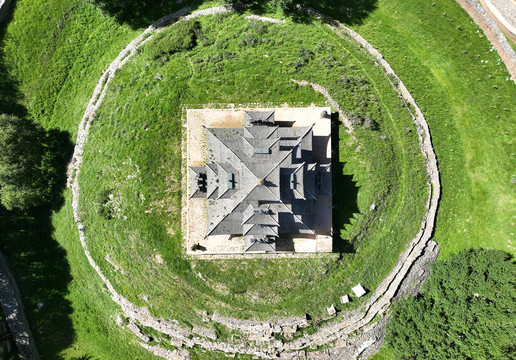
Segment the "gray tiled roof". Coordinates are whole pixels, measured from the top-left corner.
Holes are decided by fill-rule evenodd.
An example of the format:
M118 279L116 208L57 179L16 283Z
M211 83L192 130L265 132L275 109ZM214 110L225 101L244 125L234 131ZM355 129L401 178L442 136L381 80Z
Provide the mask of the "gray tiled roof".
M312 152L312 127L279 127L274 124L274 111L244 112L245 127L241 128L206 128L208 160L205 168L190 168L191 190L191 197L206 196L208 204L208 217L207 236L224 234L245 235L245 251L275 251L274 239L281 233L315 234L313 228L313 202L319 194L331 194L331 173L329 164L322 165L314 163ZM204 175L205 180L197 180ZM260 122L250 121L255 119Z

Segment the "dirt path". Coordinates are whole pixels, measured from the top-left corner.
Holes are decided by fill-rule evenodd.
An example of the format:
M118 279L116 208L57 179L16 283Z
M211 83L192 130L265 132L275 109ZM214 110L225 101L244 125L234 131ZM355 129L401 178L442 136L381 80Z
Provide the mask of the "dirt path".
M508 70L515 84L516 84L516 55L514 51L508 43L505 37L496 23L498 21L496 17L489 15L479 2L478 0L456 0L460 5L470 16L474 21L482 30L486 36L491 42L497 51Z
M405 279L409 278L418 269L412 265L427 254L436 254L436 244L430 240L432 234L440 192L439 174L435 155L432 147L429 129L424 117L416 103L404 85L380 53L359 35L340 23L310 9L304 9L317 17L329 19L333 25L329 27L340 37L352 37L370 53L384 70L387 78L391 77L396 83L391 82L402 98L416 109L411 113L417 130L421 151L426 159L426 167L429 178L428 183L429 195L426 208L426 213L419 232L410 243L406 251L401 254L396 265L361 308L341 314L332 323L319 329L315 333L287 342L274 339L272 330L279 326L273 322L256 322L251 325L241 320L231 319L242 332L257 339L253 344L242 341L228 342L213 340L213 336L201 335L210 333L208 328L194 333L188 329L178 325L176 321L153 318L146 307L139 308L118 293L96 263L90 253L87 246L84 226L79 213L79 188L78 179L84 147L92 121L105 95L107 87L117 70L121 68L143 43L152 38L152 33L158 31L163 26L188 11L185 7L177 13L164 17L147 29L121 52L100 79L80 124L73 158L69 166L68 185L72 185L74 217L79 231L79 238L85 254L91 265L105 284L112 297L132 323L136 320L143 326L151 327L160 332L169 335L172 343L179 348L197 346L210 351L218 351L230 354L240 353L254 355L262 358L301 359L305 358L318 359L332 359L336 357L354 358L373 353L381 342L384 319L373 324L375 318L384 314L395 297L399 294ZM169 352L157 346L150 346L145 343L139 344L156 354L169 359L188 359L189 355L187 351ZM193 13L184 18L190 18L220 12L231 11L230 6L207 9ZM316 348L332 342L332 349L307 354L304 349L308 347ZM141 340L145 338L136 326L130 328ZM362 335L350 338L349 334L358 332ZM433 255L428 257L435 259Z

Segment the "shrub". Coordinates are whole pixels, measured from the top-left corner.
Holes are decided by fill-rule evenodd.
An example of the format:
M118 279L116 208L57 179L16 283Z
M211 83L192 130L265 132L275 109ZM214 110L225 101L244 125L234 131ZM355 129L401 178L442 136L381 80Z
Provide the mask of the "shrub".
M148 48L151 57L155 59L162 59L164 55L167 57L175 53L189 50L196 46L197 40L201 35L201 26L199 21L192 20L178 22L177 25L168 30L161 33L157 36L154 44Z
M240 46L254 46L260 43L262 39L255 34L253 33L244 33L241 37L239 43Z
M479 249L464 251L434 265L428 281L419 297L412 297L398 303L393 308L392 319L386 327L386 343L393 348L397 359L516 359L516 349L514 345L514 327L516 323L516 293L515 289L516 265L508 254L501 251Z
M97 202L99 205L98 212L104 219L109 220L113 218L113 210L111 200L110 202L110 197L112 190L102 190L99 194L98 199L97 197Z

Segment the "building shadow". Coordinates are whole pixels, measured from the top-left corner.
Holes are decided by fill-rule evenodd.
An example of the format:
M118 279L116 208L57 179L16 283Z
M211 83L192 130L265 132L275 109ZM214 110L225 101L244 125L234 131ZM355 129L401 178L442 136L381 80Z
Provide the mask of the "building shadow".
M333 252L346 253L355 253L354 247L350 240L341 237L340 230L351 224L351 221L359 211L357 200L359 188L356 181L353 180L353 175L343 174L345 159L341 159L339 151L340 136L339 132L340 122L338 117L338 113L332 113L331 117L332 121L332 169L333 181L332 185L333 193Z
M44 204L26 211L9 211L0 205L0 249L7 259L10 268L15 278L23 300L23 305L38 349L42 358L53 359L60 359L60 352L72 345L75 335L73 325L70 316L73 310L70 302L67 298L69 285L72 279L67 259L66 252L54 238L54 227L52 223L52 214L63 206L64 201L63 194L66 178L66 165L74 148L69 133L54 129L49 131L43 130L41 141L43 171L38 172L39 180L47 190ZM12 3L8 17L0 27L0 113L11 114L22 118L28 115L27 109L22 104L22 97L17 80L10 75L4 51L4 40L6 32L6 24L11 21L16 2Z

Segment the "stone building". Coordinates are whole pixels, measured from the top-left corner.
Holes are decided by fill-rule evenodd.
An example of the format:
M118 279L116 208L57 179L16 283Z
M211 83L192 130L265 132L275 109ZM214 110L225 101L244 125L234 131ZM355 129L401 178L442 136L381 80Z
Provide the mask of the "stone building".
M244 252L275 252L277 239L285 234L296 234L296 236L317 238L314 228L314 203L319 196L332 196L331 163L316 163L312 150L312 130L314 125L301 127L279 126L274 120L274 111L245 111L244 116L244 126L240 128L213 128L205 127L207 148L207 164L201 167L189 167L190 191L189 198L207 198L207 223L206 236L221 235L244 236Z

